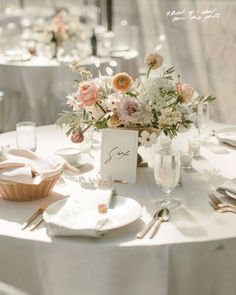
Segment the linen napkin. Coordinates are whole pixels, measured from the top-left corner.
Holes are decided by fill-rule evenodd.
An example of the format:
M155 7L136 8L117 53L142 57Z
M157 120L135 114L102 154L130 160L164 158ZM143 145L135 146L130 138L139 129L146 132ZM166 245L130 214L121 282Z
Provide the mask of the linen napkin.
M62 157L53 155L52 157L44 158L28 150L18 149L10 149L4 148L2 153L3 159L0 163L0 179L7 181L12 181L20 183L33 184L38 184L46 178L60 174L63 170L67 170L75 174L79 174L79 170L68 163Z
M216 133L216 137L221 141L231 145L232 146L236 147L236 133L234 132L221 132L217 135Z
M99 237L103 234L102 230L104 225L108 223L111 219L109 212L105 213L99 213L98 206L103 203L108 209L114 195L114 190L110 189L97 189L95 190L88 190L76 193L75 193L66 200L62 208L57 212L48 219L50 220L45 219L47 226L47 231L50 236L80 236L95 237Z
M232 179L234 180L227 181L218 187L217 190L221 189L224 190L225 190L230 193L235 195L235 200L236 198L236 179Z

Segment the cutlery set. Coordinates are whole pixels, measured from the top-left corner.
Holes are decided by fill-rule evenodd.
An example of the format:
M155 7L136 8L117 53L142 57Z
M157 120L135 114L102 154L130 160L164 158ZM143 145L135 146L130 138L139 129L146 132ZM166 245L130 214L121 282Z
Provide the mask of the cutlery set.
M29 219L22 224L21 229L23 230L29 227L30 231L32 231L38 227L44 220L42 215L44 211L45 211L48 206L54 202L56 201L54 200L44 200L41 205L39 209L31 216L30 215Z
M37 227L43 222L43 218L42 216L38 219L39 216L43 214L44 208L39 208L27 221L22 224L21 229L23 230L30 226L30 231L32 231ZM32 225L32 222L36 220L37 218L38 220L34 223Z
M165 208L162 209L158 211L156 211L151 220L136 236L139 239L141 239L145 237L148 232L149 232L149 238L152 239L156 234L159 228L161 223L169 220L169 209Z
M214 210L220 213L228 213L226 212L235 213L236 215L236 205L231 205L233 204L223 202L217 197L212 193L208 195L209 199L209 203L213 208ZM220 192L223 196L227 196L230 197L225 190L221 189L217 189L217 192Z

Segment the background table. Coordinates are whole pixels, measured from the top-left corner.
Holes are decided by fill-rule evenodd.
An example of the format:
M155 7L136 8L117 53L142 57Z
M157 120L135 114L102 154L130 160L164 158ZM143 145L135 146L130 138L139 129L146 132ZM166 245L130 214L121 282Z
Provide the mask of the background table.
M20 226L39 206L41 201L19 203L0 200L0 280L28 292L33 295L37 294L48 295L80 294L125 295L135 294L162 295L193 295L206 294L210 295L235 294L236 286L235 274L236 260L235 252L236 242L236 229L235 225L236 215L230 213L226 214L215 213L208 203L208 194L213 191L228 178L234 178L236 174L236 150L228 145L219 144L213 136L201 146L201 156L199 160L194 160L192 172L182 172L182 185L176 188L174 195L182 200L183 206L171 212L171 218L170 222L162 224L158 233L152 241L147 238L136 240L136 234L150 218L155 210L154 203L155 199L162 197L162 193L154 182L152 163L154 149L140 150L150 164L150 168L138 168L137 184L125 184L116 185L119 194L133 198L143 205L143 209L141 218L129 225L106 233L103 237L96 239L79 237L71 238L50 238L47 234L45 224L32 232L28 230L21 231ZM62 131L52 126L38 127L38 153L48 154L53 152L59 147L71 145ZM90 164L82 167L81 172L85 179L89 178L92 166L97 167L99 160L99 149L92 149L94 159L90 158ZM56 192L66 195L71 189L75 189L80 184L71 182L66 185L61 182L54 188ZM15 133L0 134L0 141L15 142ZM182 134L174 142L175 147L181 146L187 138L188 134ZM209 128L219 129L225 126L214 124L210 124Z
M34 121L38 125L45 125L54 123L58 117L58 113L66 108L66 96L73 91L73 80L79 77L70 71L68 62L58 62L54 60L50 60L41 58L34 58L29 61L13 62L7 62L6 59L0 57L0 91L4 91L4 104L0 109L4 109L0 115L5 117L0 122L4 122L3 126L0 126L0 130L7 131L15 129L16 122L25 121ZM106 70L109 66L115 73L124 71L129 73L134 78L138 78L138 54L136 50L131 50L110 58L95 58L91 57L81 61L81 65L87 67L96 78L99 69L103 75L107 75ZM93 64L99 64L99 68Z

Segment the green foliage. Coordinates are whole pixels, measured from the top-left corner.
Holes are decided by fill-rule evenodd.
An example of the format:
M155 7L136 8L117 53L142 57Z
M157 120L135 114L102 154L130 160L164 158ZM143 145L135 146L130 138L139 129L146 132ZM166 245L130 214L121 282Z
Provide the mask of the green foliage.
M107 122L107 118L104 118L100 120L96 122L95 121L95 126L97 129L101 129L106 128L108 127Z
M163 78L170 80L174 80L172 73L173 74L175 70L175 67L173 66L164 71L163 76Z
M132 97L136 97L134 98L138 97L138 93L136 92L127 92L126 94Z
M74 131L81 132L82 130L80 126L81 126L81 123L86 123L85 119L84 121L83 118L83 113L81 112L63 112L65 113L59 115L61 116L57 119L56 124L58 127L62 128L65 126L69 127L68 131L66 133L67 136L71 134Z
M200 101L204 103L204 104L209 103L215 100L217 98L215 97L214 97L210 95L206 97L202 96L204 97L201 97Z

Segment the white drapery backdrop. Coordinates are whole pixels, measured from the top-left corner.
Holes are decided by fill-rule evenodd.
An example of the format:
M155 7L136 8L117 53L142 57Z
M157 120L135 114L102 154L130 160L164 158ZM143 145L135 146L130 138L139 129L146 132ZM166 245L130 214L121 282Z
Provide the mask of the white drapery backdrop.
M211 119L225 123L236 124L236 118L235 114L236 104L235 98L236 86L236 17L236 2L233 0L164 0L132 0L128 1L122 0L120 1L114 1L114 26L115 30L119 26L122 19L127 19L127 27L136 26L138 33L138 47L141 58L148 51L156 47L164 57L167 65L175 65L177 72L181 74L182 80L193 85L200 95L212 94L218 98L211 107ZM194 11L194 15L205 10L215 11L210 15L215 15L219 12L219 17L205 20L182 20L174 21L167 15L168 11ZM142 65L142 58L139 63Z

